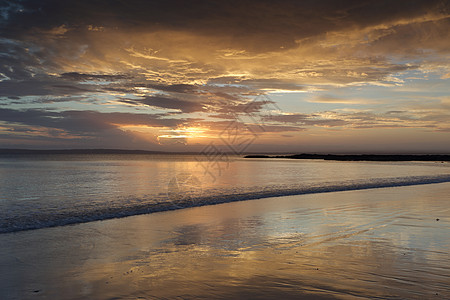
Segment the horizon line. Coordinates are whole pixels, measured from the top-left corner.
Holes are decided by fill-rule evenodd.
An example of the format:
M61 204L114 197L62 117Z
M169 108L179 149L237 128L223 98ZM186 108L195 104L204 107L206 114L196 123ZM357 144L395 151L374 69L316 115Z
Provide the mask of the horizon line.
M105 148L71 148L63 149L59 148L51 149L37 149L15 148L0 148L0 154L165 154L208 155L202 151L167 151L153 150L131 149ZM240 153L236 153L231 151L219 151L223 154L236 155L252 155L283 154L291 154L296 155L303 154L314 155L312 154L323 155L450 155L450 152L382 152L378 151L370 152L366 151L356 152L347 152L343 151L333 152L311 151L282 151L278 152L274 151L248 151Z

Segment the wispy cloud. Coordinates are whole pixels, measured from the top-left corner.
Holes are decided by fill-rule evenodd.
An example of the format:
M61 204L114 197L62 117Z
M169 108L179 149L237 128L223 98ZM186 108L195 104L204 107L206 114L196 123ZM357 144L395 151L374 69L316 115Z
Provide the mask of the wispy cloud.
M25 0L20 2L4 1L0 3L0 102L3 140L36 139L32 134L54 132L51 143L63 142L71 136L88 136L114 140L114 133L123 138L146 140L144 132L130 126L148 126L148 135L152 136L154 127L175 130L180 126L203 126L213 133L243 110L251 99L260 94L277 94L276 102L288 110L266 116L261 102L252 109L267 121L268 131L278 132L278 141L292 140L292 133L318 130L357 130L383 128L413 128L441 133L442 139L448 138L448 87L449 73L450 7L447 1L356 1L199 1L189 2L176 0L139 2ZM384 89L383 97L375 95L369 87ZM152 138L150 143L157 144L157 139Z

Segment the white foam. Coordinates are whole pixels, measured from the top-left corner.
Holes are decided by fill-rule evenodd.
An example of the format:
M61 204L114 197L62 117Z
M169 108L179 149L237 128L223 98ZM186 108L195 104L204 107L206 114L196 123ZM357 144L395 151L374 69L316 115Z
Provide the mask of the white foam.
M107 219L157 212L207 205L272 197L318 193L358 190L417 185L450 182L450 175L440 175L438 176L419 176L388 178L378 178L369 180L336 182L330 182L326 184L314 185L306 185L266 186L243 189L236 188L232 189L212 190L204 191L202 195L183 199L167 199L163 193L154 196L150 199L127 199L128 201L116 202L108 205L106 201L104 206L93 206L75 210L66 209L47 211L34 210L30 215L10 216L3 218L0 222L0 233L5 233L74 224Z

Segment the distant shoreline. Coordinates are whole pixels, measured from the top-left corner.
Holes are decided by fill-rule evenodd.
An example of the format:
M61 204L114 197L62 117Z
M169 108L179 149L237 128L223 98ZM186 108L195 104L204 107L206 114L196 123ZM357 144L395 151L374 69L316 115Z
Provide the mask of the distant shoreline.
M25 149L0 149L0 155L13 155L17 154L21 155L26 154L171 154L171 152L154 151L140 150L133 150L111 149L59 149L47 150Z
M450 162L450 154L304 154L285 154L281 153L277 154L248 154L243 157L246 158L273 158L296 159L334 160L335 161L443 161ZM114 149L39 149L0 149L0 155L58 155L62 154L69 155L119 155L123 154L138 155L203 155L203 152L170 152L160 151L138 150ZM232 153L222 153L226 154L235 155Z
M243 158L274 158L297 159L312 159L323 160L346 161L450 161L450 155L423 155L401 154L396 155L378 154L370 154L348 155L340 155L328 154L324 155L320 154L297 154L293 155L248 155Z

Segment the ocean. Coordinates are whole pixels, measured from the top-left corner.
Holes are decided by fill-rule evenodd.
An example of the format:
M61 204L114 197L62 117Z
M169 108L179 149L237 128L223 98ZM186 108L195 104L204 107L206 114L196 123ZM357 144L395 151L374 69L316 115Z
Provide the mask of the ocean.
M311 160L274 159L250 159L237 156L142 154L81 154L77 155L61 154L41 154L37 155L0 155L0 233L4 233L58 226L178 209L187 209L191 207L236 201L292 195L413 185L450 182L450 163L444 162L350 162Z

